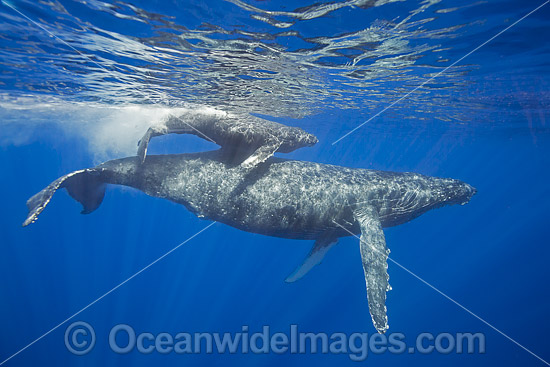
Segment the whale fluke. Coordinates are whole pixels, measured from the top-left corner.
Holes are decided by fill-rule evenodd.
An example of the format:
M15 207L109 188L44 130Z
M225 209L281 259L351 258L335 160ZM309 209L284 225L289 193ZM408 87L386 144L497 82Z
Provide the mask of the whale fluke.
M105 191L105 183L102 179L100 173L92 169L84 169L75 171L59 178L38 193L33 196L27 201L28 215L22 226L24 227L34 222L50 201L55 192L62 187L66 188L71 197L81 203L83 207L82 214L86 214L90 213L99 207L103 199Z

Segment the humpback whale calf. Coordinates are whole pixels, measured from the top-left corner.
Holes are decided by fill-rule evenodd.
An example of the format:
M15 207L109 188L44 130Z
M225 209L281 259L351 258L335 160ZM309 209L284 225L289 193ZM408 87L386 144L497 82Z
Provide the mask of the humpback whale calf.
M170 115L159 125L151 126L139 142L137 154L141 162L144 162L149 142L152 137L173 133L182 134L192 134L210 141L221 146L226 157L231 157L236 163L240 163L244 168L252 168L272 156L275 152L288 153L302 147L312 146L319 141L315 136L299 128L284 125L247 114L237 114L214 110L200 110L177 115Z
M102 202L107 184L130 186L152 196L167 199L183 205L199 217L214 220L245 231L271 236L315 241L310 253L304 262L286 281L295 281L320 261L329 248L341 237L360 233L360 250L367 287L368 305L375 329L381 333L387 331L386 293L389 289L387 266L388 253L382 228L405 223L432 209L446 205L467 203L476 191L472 186L455 179L429 177L414 173L399 173L362 169L354 169L305 161L288 160L272 157L252 170L228 163L224 151L220 150L190 154L147 156L143 163L136 156L108 161L93 168L75 171L58 179L28 200L29 215L23 224L25 226L35 221L59 188L65 188L71 196L82 204L84 214L96 210Z

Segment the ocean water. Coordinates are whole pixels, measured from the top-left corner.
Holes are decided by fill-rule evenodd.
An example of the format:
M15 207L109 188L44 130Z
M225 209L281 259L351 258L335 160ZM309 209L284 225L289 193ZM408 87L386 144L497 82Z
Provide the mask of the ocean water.
M0 1L0 190L2 196L0 266L0 366L214 365L391 365L428 366L545 365L550 359L549 343L550 219L550 3L542 1L435 1L355 0L330 2L257 0L197 1L140 1L56 0L40 1L6 0ZM27 215L26 200L58 177L111 159L135 155L136 143L148 127L174 112L208 107L231 112L248 112L289 125L301 127L320 138L315 146L276 156L328 164L457 178L474 186L479 190L468 205L439 208L403 225L384 229L390 257L405 268L389 262L391 290L387 299L389 326L387 336L404 335L406 347L402 352L361 348L376 333L369 314L357 238L344 237L306 277L290 285L283 281L310 251L311 241L290 240L246 233L217 222L151 266L146 267L213 222L195 217L182 206L126 188L109 186L102 206L90 215L80 215L80 205L61 189L33 226L20 227ZM280 332L290 336L292 329L331 336L338 332L356 343L344 352L304 350L300 353L240 349L234 353L202 350L196 353L162 353L162 345L145 354L136 347L124 355L113 350L109 334L122 323L139 334L232 333ZM161 136L151 142L150 154L205 151L217 146L194 136ZM421 348L463 333L481 333L485 350L466 353L450 347L423 353L414 343L426 332ZM80 320L94 328L95 345L83 356L70 351L91 341L91 333L72 336L70 325ZM114 340L122 347L130 341L121 332Z

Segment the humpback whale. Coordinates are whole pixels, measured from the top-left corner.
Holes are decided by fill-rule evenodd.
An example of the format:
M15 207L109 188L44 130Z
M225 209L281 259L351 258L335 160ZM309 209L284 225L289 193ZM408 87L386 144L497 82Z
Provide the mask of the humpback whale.
M137 154L141 162L144 162L149 142L152 137L168 134L192 134L212 142L221 146L224 152L225 157L229 158L247 168L251 168L263 162L276 152L289 153L299 148L311 146L317 143L318 139L313 135L299 128L284 125L247 114L237 114L214 110L200 110L177 115L170 115L159 125L151 126L139 142Z
M152 196L167 199L183 205L199 217L217 221L245 231L284 238L315 241L310 253L303 263L286 281L295 281L320 262L327 251L339 238L360 233L360 250L366 282L368 304L373 323L378 332L383 333L388 329L386 306L386 292L390 289L387 268L388 251L382 229L407 222L432 209L447 205L467 203L476 191L472 186L455 179L430 177L415 173L400 173L363 169L354 169L305 161L288 160L272 157L252 170L229 163L222 148L216 151L188 154L147 156L142 164L140 157L130 157L108 161L95 167L76 171L59 178L27 201L29 213L23 225L28 225L36 220L59 188L65 188L72 197L83 205L83 213L90 213L99 207L103 199L106 184L130 186Z

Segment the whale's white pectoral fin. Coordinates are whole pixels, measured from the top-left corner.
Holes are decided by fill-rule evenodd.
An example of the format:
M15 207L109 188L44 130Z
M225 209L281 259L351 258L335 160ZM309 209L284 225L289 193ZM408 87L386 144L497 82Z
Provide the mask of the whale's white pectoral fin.
M325 236L316 240L310 252L306 258L300 266L290 275L285 279L285 282L294 282L301 278L315 266L319 264L323 259L325 255L331 247L337 243L338 239L334 237L330 236Z
M145 157L147 152L149 142L153 134L153 131L150 127L138 143L138 148L137 155L139 159L139 162L142 163L145 161Z
M368 303L370 312L375 328L379 333L383 333L388 329L388 325L385 301L386 301L386 292L390 290L387 260L389 252L386 246L384 235L377 211L374 208L368 207L354 210L354 215L361 228L360 249L363 266L366 282Z
M241 167L246 168L251 168L265 161L273 155L279 148L282 144L282 142L278 140L274 140L261 146L255 151L245 160L241 163Z
M151 138L158 136L170 134L192 134L216 144L216 142L194 125L206 122L208 122L213 125L224 117L208 114L203 115L197 114L198 115L182 116L176 116L172 115L160 124L150 127L142 138L138 143L138 152L137 154L142 164L144 162L149 142Z
M159 126L150 127L143 136L138 143L138 149L137 154L140 164L144 162L150 140L152 138L158 136L164 135L170 133L177 132L175 131L170 131L166 126L162 125L157 125Z

